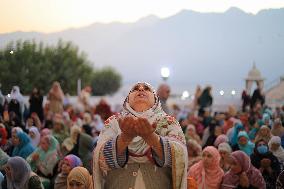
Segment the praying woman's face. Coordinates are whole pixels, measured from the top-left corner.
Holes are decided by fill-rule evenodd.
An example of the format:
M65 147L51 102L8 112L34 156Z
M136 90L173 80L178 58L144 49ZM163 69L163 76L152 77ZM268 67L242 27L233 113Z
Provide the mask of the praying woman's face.
M223 150L219 150L219 153L222 159L224 159L228 158L229 154L228 152Z
M130 92L128 99L129 104L131 108L138 112L142 112L147 110L151 108L154 105L155 101L155 97L153 92L150 87L144 84L140 83L134 86Z
M20 140L17 136L16 132L13 132L12 135L12 143L14 146L18 146L20 144Z
M231 170L234 174L238 174L241 173L242 169L240 164L239 164L234 160L231 158L230 157L230 161L229 161L231 166Z
M33 139L35 138L35 133L31 131L29 133L30 138Z
M210 152L205 151L204 153L203 151L202 157L204 166L206 167L210 167L210 166L212 163L213 158L212 154L208 153Z
M79 182L75 180L71 180L73 181L69 182L69 188L72 189L85 189L86 188L84 184Z
M72 169L69 162L67 160L63 160L62 167L61 166L62 173L68 175Z
M260 132L262 136L267 136L269 132L269 130L267 129L261 129Z
M274 151L278 150L278 149L280 146L280 144L276 143L272 143L271 146L271 150Z
M239 136L238 143L243 146L247 144L248 141L246 137L242 136L240 138Z
M43 138L42 138L40 142L40 146L42 149L43 150L46 152L48 151L49 145L49 144L46 137L45 137Z

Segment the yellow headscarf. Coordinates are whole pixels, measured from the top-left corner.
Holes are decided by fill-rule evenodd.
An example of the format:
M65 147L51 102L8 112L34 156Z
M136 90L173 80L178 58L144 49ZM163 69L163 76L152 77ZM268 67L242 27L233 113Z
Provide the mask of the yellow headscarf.
M85 188L89 189L93 189L93 185L92 178L87 169L83 167L76 167L72 169L67 178L67 189L70 189L69 184L70 182L74 180L74 181L79 182L83 184L84 184Z

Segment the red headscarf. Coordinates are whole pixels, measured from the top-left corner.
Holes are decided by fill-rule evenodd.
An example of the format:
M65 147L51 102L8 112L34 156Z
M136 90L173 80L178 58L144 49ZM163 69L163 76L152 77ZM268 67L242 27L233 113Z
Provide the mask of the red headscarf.
M7 142L7 132L5 128L1 127L0 128L0 133L2 140L1 138L0 145L5 145Z
M219 188L222 181L222 176L223 178L224 173L219 164L220 162L220 155L218 151L215 147L211 146L207 146L203 151L204 152L202 153L207 152L212 155L212 162L210 166L209 167L205 167L202 159L201 161L200 161L191 167L189 171L189 175L193 177L197 182L198 186L198 188L207 189L214 189Z

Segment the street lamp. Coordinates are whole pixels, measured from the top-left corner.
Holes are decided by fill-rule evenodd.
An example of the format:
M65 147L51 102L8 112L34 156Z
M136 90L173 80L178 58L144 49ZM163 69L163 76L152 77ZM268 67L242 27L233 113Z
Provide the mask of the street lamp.
M14 52L12 49L10 52L11 56Z
M188 98L189 96L189 92L187 91L183 91L182 95L181 99L182 97L182 100L184 100Z
M232 90L231 93L232 96L236 95L236 91L234 90Z
M161 70L161 75L164 81L166 81L168 78L170 74L170 71L168 67L162 67Z
M219 92L221 96L223 96L225 92L222 90Z

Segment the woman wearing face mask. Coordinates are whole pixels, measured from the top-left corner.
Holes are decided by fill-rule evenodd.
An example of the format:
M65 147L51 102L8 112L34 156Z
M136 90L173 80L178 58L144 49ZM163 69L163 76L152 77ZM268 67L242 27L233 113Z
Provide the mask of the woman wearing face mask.
M259 140L261 141L257 141L255 147L254 152L251 156L251 161L253 165L254 166L258 169L259 169L263 176L266 183L266 188L269 189L274 189L277 178L280 172L280 165L278 159L268 150L268 146L266 142L263 140Z

